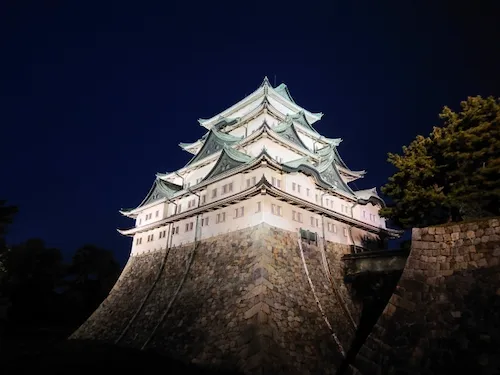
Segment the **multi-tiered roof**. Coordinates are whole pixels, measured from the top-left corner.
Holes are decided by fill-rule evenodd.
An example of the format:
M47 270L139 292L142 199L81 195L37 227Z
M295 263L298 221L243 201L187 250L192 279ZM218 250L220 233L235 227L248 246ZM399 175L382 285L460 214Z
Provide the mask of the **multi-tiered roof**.
M327 138L319 134L313 126L324 114L311 112L296 104L285 83L273 88L266 77L257 90L229 108L208 119L197 120L208 131L199 139L190 143L179 143L182 149L194 155L183 168L171 173L159 173L149 193L140 205L134 209L120 211L125 215L133 217L145 206L162 199L172 199L207 185L221 174L231 171L236 168L241 171L258 163L265 157L278 166L284 173L300 172L313 177L318 185L350 200L365 204L369 201L375 201L383 205L383 201L378 195L375 188L353 192L348 183L364 176L365 171L352 171L340 157L337 148L343 140L339 138ZM264 138L293 151L297 157L290 160L281 160L271 156L268 149L264 147L257 152L247 152L248 146ZM204 169L203 175L195 180L190 177L194 171Z

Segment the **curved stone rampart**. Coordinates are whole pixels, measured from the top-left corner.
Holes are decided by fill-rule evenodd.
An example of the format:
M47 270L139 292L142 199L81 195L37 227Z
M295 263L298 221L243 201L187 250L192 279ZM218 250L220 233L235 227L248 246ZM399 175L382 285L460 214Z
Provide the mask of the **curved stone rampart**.
M499 218L469 223L414 229L412 236L412 248L402 275L394 293L374 329L357 356L355 365L364 374L434 374L467 373L496 374L500 366L500 231Z
M343 359L319 309L304 270L297 234L261 224L251 228L211 238L200 242L195 248L193 244L169 249L160 277L156 277L166 256L164 251L132 257L109 296L83 326L73 334L72 338L117 342L121 345L156 350L183 361L238 370L248 373L301 374L334 374ZM346 313L346 308L355 320L359 319L359 308L352 302L347 288L343 285L341 257L349 251L348 246L328 243L322 257L321 246L303 244L305 262L318 299L333 331L347 351L354 335L354 328ZM325 257L334 280L326 276ZM334 293L334 283L339 287L339 294Z

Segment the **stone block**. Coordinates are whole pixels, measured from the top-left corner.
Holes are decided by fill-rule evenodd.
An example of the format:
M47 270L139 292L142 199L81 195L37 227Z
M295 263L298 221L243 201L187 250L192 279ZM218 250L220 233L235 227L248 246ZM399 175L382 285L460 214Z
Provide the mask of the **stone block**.
M499 258L497 257L490 257L490 259L488 261L488 266L491 267L498 266L499 264Z
M475 238L475 232L471 230L470 230L466 232L466 237L470 239Z
M390 302L396 306L404 309L410 311L414 311L416 306L415 303L408 300L407 299L394 294L391 297Z
M455 232L451 233L451 240L455 241L459 239L460 237L460 233L458 232Z
M443 227L436 227L435 230L435 234L437 234L441 235L445 234L445 231Z
M432 234L431 235L435 234L436 228L434 227L429 227L428 230L428 234Z
M435 236L435 240L438 242L442 242L444 239L443 240L443 235L440 235L436 234Z
M495 248L493 251L492 255L495 257L496 257L500 256L500 248Z
M478 267L482 268L483 267L487 267L488 265L488 264L485 258L482 258L477 261Z
M500 227L500 223L499 219L495 219L497 218L494 219L490 219L489 222L490 227Z
M425 241L429 242L433 242L435 239L434 235L429 234L425 234L422 236L422 240Z

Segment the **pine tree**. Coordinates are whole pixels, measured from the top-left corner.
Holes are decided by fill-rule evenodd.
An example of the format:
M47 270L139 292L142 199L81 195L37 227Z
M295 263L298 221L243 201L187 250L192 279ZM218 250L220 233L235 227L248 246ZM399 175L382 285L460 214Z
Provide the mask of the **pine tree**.
M382 215L392 220L398 225L405 228L438 224L450 221L459 221L465 218L471 218L500 215L500 101L492 97L484 98L478 96L469 98L461 104L461 111L457 113L445 106L439 117L443 122L442 127L435 127L428 137L418 136L408 146L404 146L402 155L389 153L388 161L398 169L381 191L394 201L381 211Z

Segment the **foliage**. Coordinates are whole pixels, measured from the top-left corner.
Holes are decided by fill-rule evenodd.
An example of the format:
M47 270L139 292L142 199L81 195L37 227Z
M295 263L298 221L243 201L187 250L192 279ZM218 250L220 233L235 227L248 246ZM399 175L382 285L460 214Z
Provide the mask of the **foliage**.
M77 250L69 264L64 263L61 250L47 246L42 239L30 239L22 243L8 247L4 246L0 252L0 312L8 308L7 315L0 315L0 328L5 327L5 332L0 332L0 340L4 334L10 344L4 347L15 352L19 345L23 346L42 336L42 341L64 339L82 323L95 309L107 295L119 275L120 268L113 256L112 252L93 245L86 245ZM4 236L6 228L17 211L16 207L6 207L4 201L0 201L0 227Z
M395 224L404 228L428 226L453 221L460 221L464 219L500 215L500 135L500 100L492 97L484 98L478 96L469 98L461 103L461 112L455 112L445 106L439 117L443 122L442 127L435 127L428 137L418 136L408 146L404 146L402 155L389 153L388 161L396 167L397 171L382 188L382 192L394 201L381 211L381 215L393 220Z

